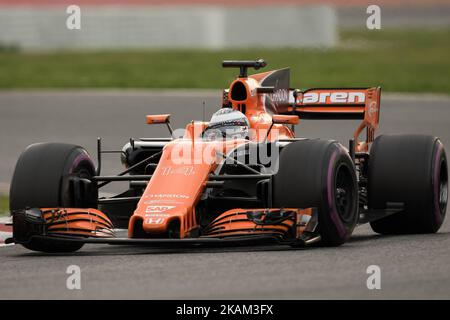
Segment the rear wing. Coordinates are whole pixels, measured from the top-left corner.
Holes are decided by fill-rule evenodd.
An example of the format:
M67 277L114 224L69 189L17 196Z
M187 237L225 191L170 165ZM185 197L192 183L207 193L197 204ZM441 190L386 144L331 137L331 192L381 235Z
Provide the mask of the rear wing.
M368 144L374 140L374 130L378 127L379 119L381 87L372 87L370 88L318 88L303 90L290 90L290 103L288 108L283 110L278 110L280 114L291 114L298 115L300 119L359 119L363 121L354 133L355 149L356 152L368 152ZM366 130L366 137L365 141L358 141L360 135L365 128Z
M308 89L304 91L296 90L291 90L291 99L290 107L288 111L289 114L295 113L302 119L364 119L366 114L371 116L376 112L378 116L379 102L381 90L378 86L373 88L320 88Z

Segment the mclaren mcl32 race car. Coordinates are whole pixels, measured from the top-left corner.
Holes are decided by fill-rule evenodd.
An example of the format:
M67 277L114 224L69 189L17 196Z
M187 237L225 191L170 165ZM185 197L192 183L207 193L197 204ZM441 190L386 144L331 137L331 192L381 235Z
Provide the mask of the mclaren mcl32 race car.
M249 67L257 70L266 66L264 59L253 61L223 61L223 67L239 68L239 75L223 93L222 105L209 122L191 120L184 129L172 130L169 114L149 115L146 123L167 125L171 138L130 139L121 150L103 150L99 138L96 165L86 150L79 146L61 143L40 143L31 145L23 151L16 165L10 189L10 208L13 219L13 237L7 242L20 244L31 250L47 252L74 252L87 243L102 244L183 247L188 246L223 246L283 244L294 246L340 246L349 239L356 226L368 223L376 233L384 234L435 233L442 225L446 212L448 185L447 163L444 147L438 137L412 134L375 136L380 114L380 88L318 88L299 90L290 88L290 73L289 68L248 75ZM334 140L297 138L293 129L300 119L360 119L360 123L345 146ZM119 152L125 170L113 176L100 174L103 154ZM105 186L116 181L129 181L129 186L119 194L107 197L98 192Z

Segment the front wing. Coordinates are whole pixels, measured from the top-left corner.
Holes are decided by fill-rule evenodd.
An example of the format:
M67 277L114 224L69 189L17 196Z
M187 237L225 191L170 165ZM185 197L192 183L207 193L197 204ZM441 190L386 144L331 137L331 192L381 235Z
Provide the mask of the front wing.
M35 241L42 242L49 244L56 243L64 245L72 243L95 244L128 245L156 247L239 246L270 244L284 244L296 246L305 246L320 241L320 236L316 233L317 221L317 212L316 208L300 209L236 209L230 210L222 214L203 230L201 237L179 239L163 238L135 238L117 237L112 225L106 215L95 209L55 208L48 208L44 209L32 208L13 212L13 238L7 239L6 243L16 243L26 245Z

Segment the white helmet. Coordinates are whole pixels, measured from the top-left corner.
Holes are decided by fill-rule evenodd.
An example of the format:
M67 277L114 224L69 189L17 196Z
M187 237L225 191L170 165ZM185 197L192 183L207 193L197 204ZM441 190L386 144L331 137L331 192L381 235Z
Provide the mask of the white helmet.
M218 111L214 113L210 121L208 126L204 132L203 136L208 139L221 139L225 138L232 139L244 139L248 138L249 134L249 122L246 116L242 112L229 108L223 108Z

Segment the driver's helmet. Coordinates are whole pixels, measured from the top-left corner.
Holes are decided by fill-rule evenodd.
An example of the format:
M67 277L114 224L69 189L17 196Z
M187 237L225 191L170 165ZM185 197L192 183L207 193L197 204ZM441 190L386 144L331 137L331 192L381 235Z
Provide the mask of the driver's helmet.
M235 110L231 108L223 108L218 111L214 113L204 133L204 137L210 140L227 138L228 139L248 139L249 133L249 122L246 116L242 112Z

